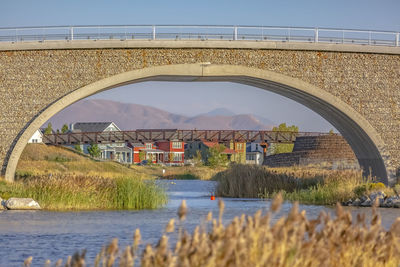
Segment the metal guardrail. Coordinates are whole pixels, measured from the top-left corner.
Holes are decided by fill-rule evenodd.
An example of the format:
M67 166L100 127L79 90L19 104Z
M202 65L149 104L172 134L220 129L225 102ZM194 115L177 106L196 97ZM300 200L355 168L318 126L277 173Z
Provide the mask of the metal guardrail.
M0 42L54 41L93 40L107 40L114 39L123 41L135 39L144 40L217 40L238 41L242 40L255 41L296 42L348 44L379 46L400 46L399 32L385 31L361 30L322 28L280 27L258 26L212 26L190 25L122 25L110 26L103 25L99 26L65 26L41 27L0 28Z

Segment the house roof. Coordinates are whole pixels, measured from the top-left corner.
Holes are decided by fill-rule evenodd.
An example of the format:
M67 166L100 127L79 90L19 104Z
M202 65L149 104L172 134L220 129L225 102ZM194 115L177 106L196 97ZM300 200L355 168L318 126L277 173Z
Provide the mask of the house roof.
M112 122L78 122L73 124L73 131L90 132L102 132L106 130L110 125L113 125L117 130L121 130Z

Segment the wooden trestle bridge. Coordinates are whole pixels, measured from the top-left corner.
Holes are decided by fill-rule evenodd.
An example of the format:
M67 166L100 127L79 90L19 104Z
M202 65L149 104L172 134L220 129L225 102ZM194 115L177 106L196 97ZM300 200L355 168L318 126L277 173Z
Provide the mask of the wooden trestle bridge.
M45 144L58 145L90 144L95 143L99 144L106 143L144 142L167 141L179 141L188 142L201 140L206 141L227 142L231 141L236 142L257 142L280 143L292 143L300 136L315 136L326 135L330 133L308 132L295 132L247 130L196 130L160 129L138 129L140 130L124 131L87 132L74 132L50 134L46 134L42 137Z

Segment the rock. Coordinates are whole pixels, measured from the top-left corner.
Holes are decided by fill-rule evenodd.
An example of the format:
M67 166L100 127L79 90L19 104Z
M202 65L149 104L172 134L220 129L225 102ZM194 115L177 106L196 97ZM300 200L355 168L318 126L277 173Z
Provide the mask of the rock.
M371 207L372 205L372 201L368 198L363 202L362 201L361 206L366 207Z
M9 198L5 203L5 205L8 209L13 210L37 210L41 209L40 205L35 201L31 198Z
M357 198L352 202L352 206L360 206L361 202L362 201L358 198Z
M364 195L362 197L361 195L360 202L362 203L369 199L369 197Z
M394 208L400 208L400 199L398 198L396 198L392 200L392 203L394 204L392 204Z
M7 209L5 205L5 201L0 197L0 212L2 210L6 210Z

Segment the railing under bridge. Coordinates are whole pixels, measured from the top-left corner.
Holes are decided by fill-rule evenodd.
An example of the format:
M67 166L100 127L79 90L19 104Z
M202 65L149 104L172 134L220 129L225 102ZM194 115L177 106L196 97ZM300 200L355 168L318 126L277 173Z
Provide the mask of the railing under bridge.
M237 41L241 40L256 41L295 42L346 44L393 46L400 46L399 36L399 32L366 30L323 28L289 27L253 26L219 26L187 25L115 25L113 26L101 25L99 26L64 26L40 27L0 28L0 41L11 42L18 42L37 41L41 42L59 40L69 41L76 40L107 40L114 39L123 41L135 39L142 40L220 40Z
M42 141L47 144L58 145L91 144L93 143L98 144L133 142L177 141L181 141L188 142L201 140L221 142L227 142L231 141L238 142L256 142L254 141L273 143L292 143L300 136L314 136L327 135L330 133L302 132L265 131L249 130L188 130L166 129L148 129L144 130L124 131L90 132L76 132L52 134L45 134Z

